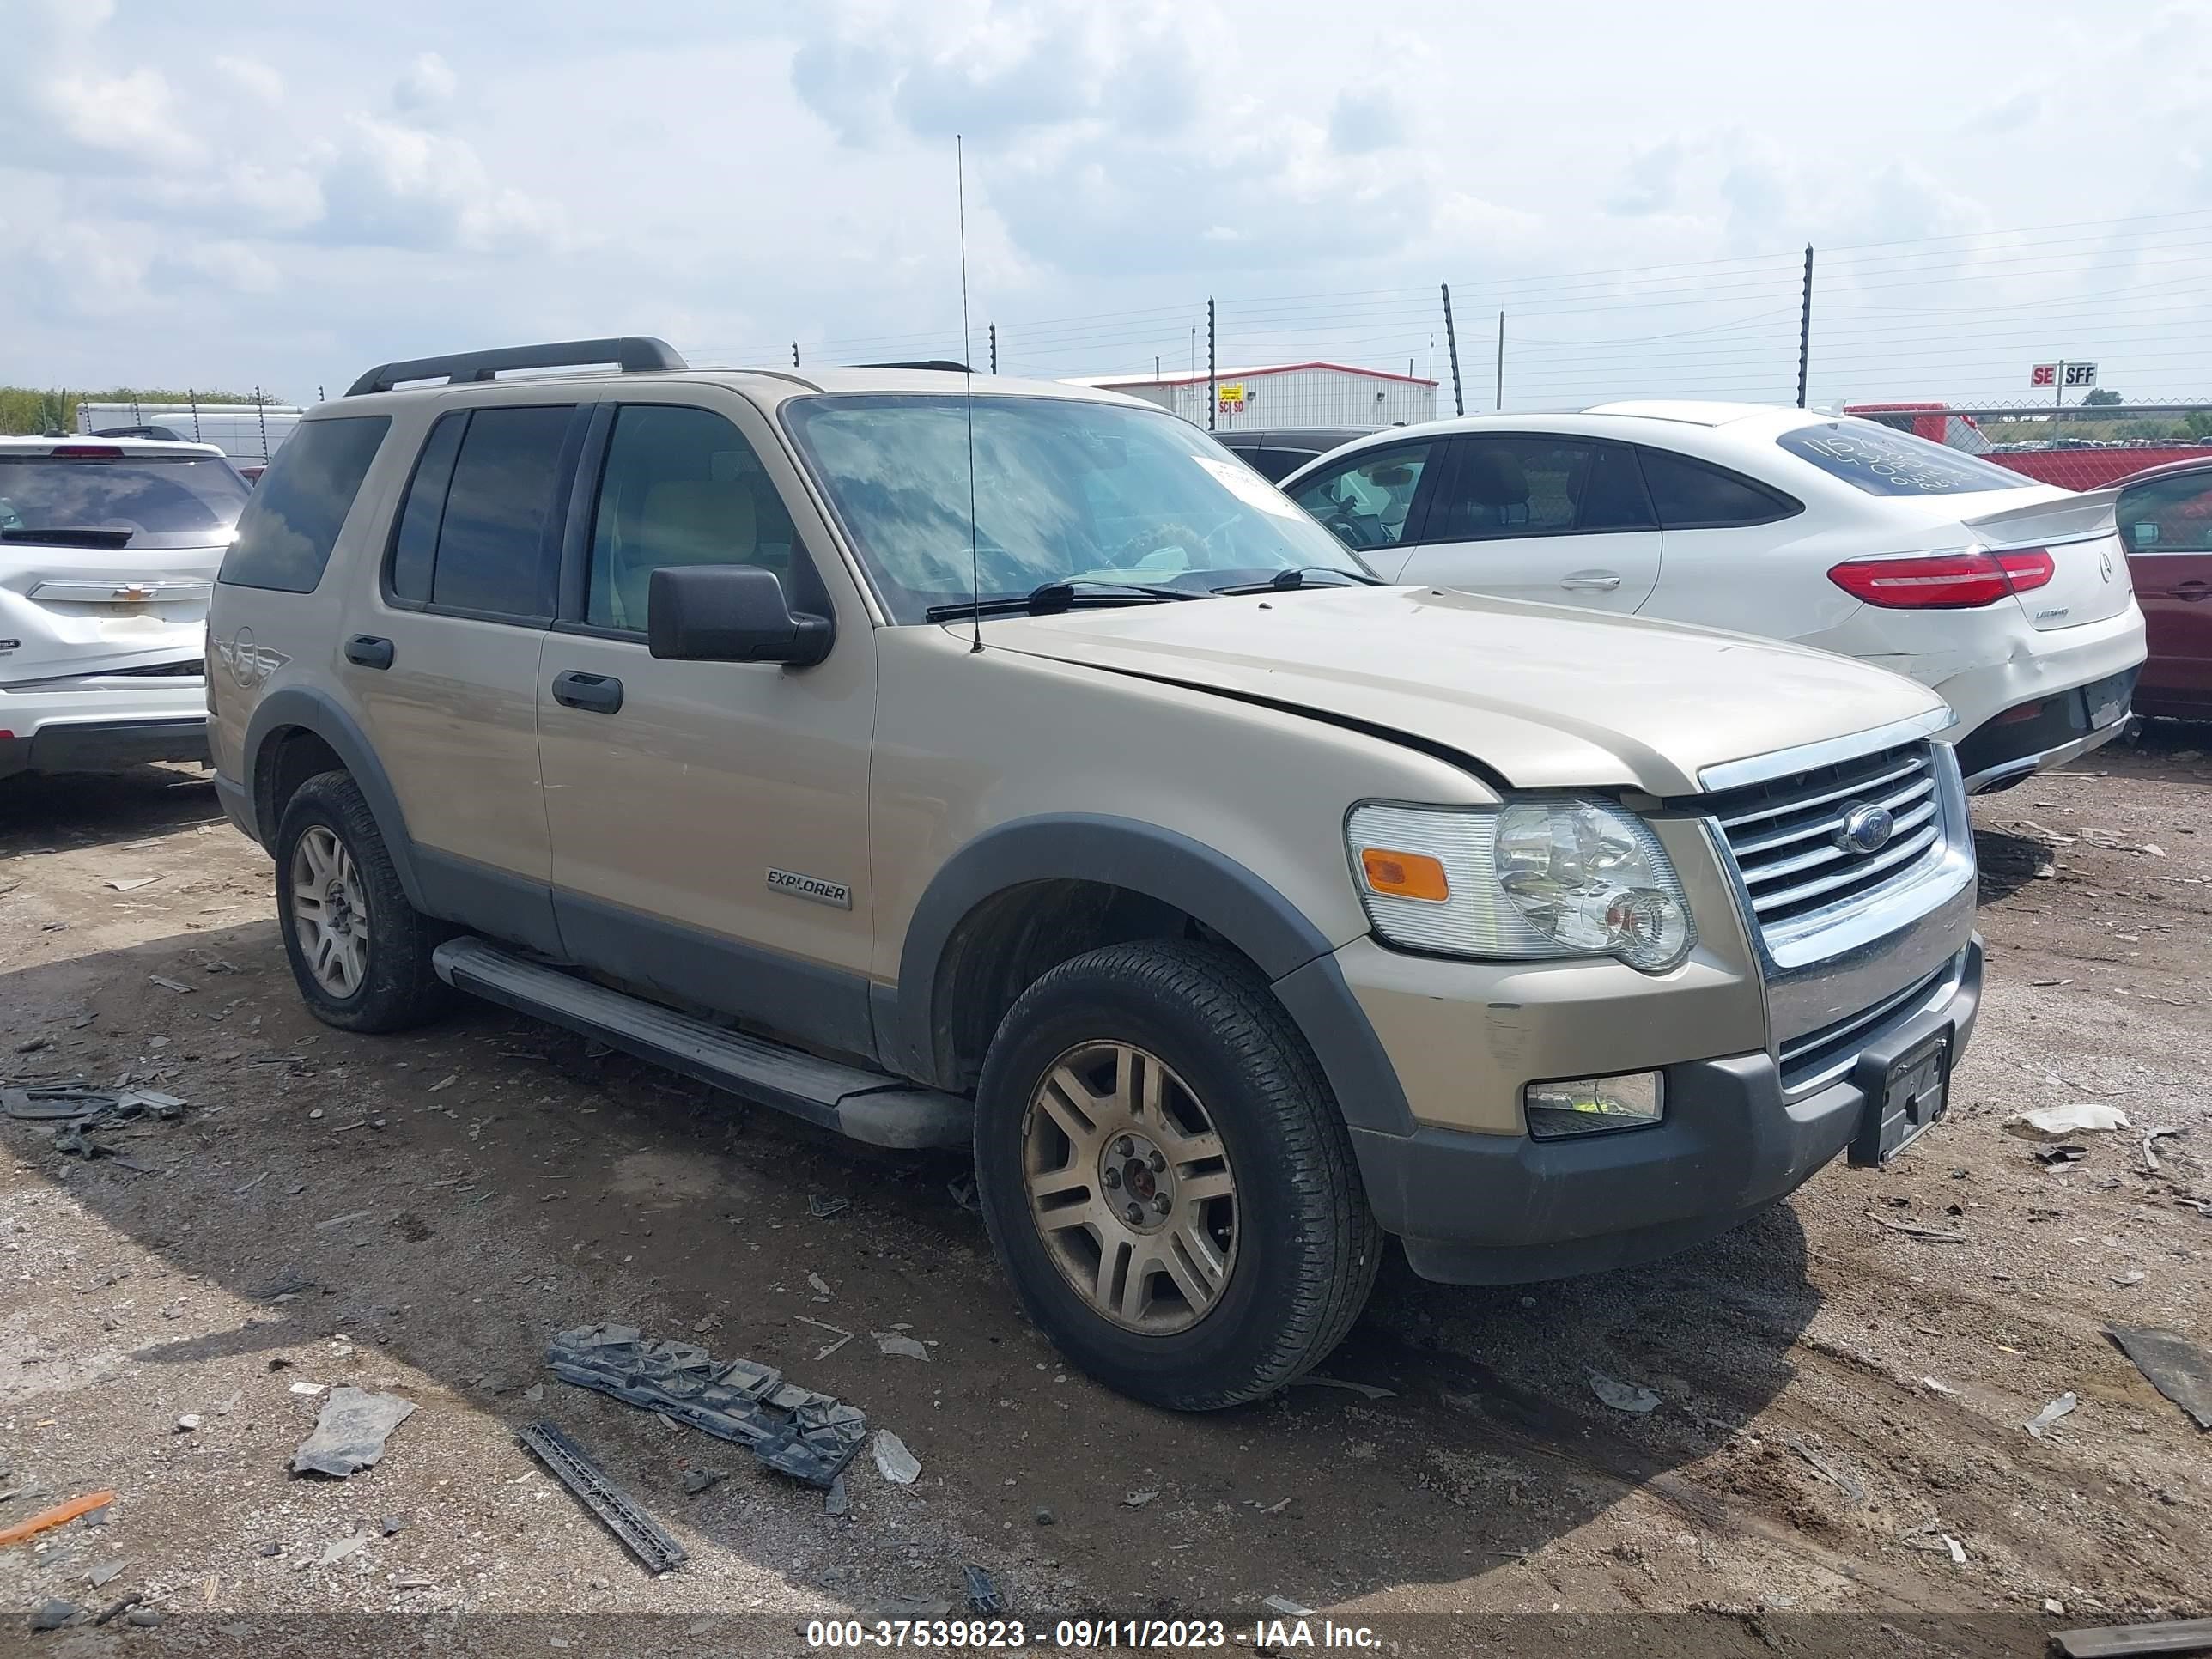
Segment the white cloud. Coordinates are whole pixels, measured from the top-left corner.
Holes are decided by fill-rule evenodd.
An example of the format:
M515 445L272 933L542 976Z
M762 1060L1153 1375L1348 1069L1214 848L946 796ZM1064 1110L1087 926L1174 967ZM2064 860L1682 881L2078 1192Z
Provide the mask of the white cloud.
M281 274L275 263L247 245L234 241L206 242L187 248L180 257L185 266L234 293L264 295L276 291L281 284Z
M276 106L283 101L285 85L282 74L265 62L254 58L219 53L212 61L216 71L240 90L266 106Z
M422 117L442 112L452 101L458 87L457 76L444 58L436 52L425 52L417 56L392 89L392 104L399 112Z
M561 207L495 182L474 147L459 138L358 114L349 120L320 182L326 215L313 233L321 240L429 250L453 248L472 252L564 246L570 239Z

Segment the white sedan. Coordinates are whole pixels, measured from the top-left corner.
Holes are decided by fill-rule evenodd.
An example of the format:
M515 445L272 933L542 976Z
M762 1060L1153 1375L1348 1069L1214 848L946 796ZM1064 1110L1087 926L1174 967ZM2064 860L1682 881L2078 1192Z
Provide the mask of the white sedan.
M1322 456L1285 479L1282 488L1388 580L1622 611L1780 638L1843 653L1917 678L1944 696L1957 720L1950 732L1972 791L2002 788L2100 745L2124 728L2134 679L2146 656L2145 629L2114 526L2113 492L2073 495L1965 453L1869 422L1764 404L1650 401L1609 404L1578 414L1476 416L1382 431Z

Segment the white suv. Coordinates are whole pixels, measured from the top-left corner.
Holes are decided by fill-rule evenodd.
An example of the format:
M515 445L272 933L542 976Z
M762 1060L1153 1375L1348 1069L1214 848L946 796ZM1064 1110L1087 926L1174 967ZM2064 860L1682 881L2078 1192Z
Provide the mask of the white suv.
M1740 630L1836 652L1920 680L1942 695L1957 718L1950 731L1971 793L2004 787L2096 747L2122 731L2147 640L2115 528L2113 491L2080 496L1875 422L1765 405L1657 401L1603 405L1577 414L1483 416L1382 432L1321 457L1285 479L1283 489L1388 579Z
M142 440L0 437L0 780L21 773L97 769L154 760L206 761L205 623L213 580L249 495L246 484L215 445Z

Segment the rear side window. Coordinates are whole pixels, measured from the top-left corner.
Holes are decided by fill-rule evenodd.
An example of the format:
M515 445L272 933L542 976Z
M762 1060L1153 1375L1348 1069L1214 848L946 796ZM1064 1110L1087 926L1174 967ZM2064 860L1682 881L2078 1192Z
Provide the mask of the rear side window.
M227 461L217 458L125 456L117 449L86 445L74 447L94 453L77 456L0 455L0 541L32 543L52 534L67 542L145 549L207 547L227 539L248 498L247 486Z
M357 416L303 421L270 461L238 520L236 540L224 558L218 579L227 584L297 592L313 592L320 579L342 527L391 422L387 416Z
M1632 453L1616 447L1576 440L1528 436L1480 436L1463 439L1451 482L1431 509L1425 538L1431 541L1456 541L1654 528L1656 523Z
M395 601L503 618L550 620L555 609L558 555L547 533L553 521L574 405L482 408L441 416L425 441L394 532L387 575L388 592Z
M1726 471L1673 453L1646 448L1638 452L1643 472L1661 528L1669 530L1729 527L1771 522L1803 511L1802 503Z
M2154 479L2124 489L2118 501L2117 521L2128 550L2136 553L2212 551L2212 471L2199 471Z
M1854 419L1795 428L1776 439L1780 448L1867 493L1878 495L1925 495L1988 491L2024 487L2034 482L2024 475L1926 439L1869 422Z

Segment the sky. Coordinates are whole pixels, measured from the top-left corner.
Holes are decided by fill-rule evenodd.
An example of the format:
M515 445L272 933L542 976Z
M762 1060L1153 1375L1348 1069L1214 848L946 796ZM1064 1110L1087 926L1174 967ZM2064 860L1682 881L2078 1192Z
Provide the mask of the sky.
M0 1L0 384L259 387L305 402L380 361L480 346L631 332L663 336L697 362L963 356L957 133L964 151L968 312L979 364L995 323L1003 368L1057 376L1204 366L1205 302L1215 300L1221 362L1334 358L1434 375L1450 386L1438 284L1451 283L1468 406L1497 398L1498 311L1505 311L1504 405L1560 406L1625 394L1795 398L1804 247L1816 252L1810 398L2027 398L2031 362L2095 358L2104 383L2136 398L2212 396L2212 3L1759 6L1728 0L1374 8L1307 0L814 0L814 3L255 4L187 9L143 0Z

